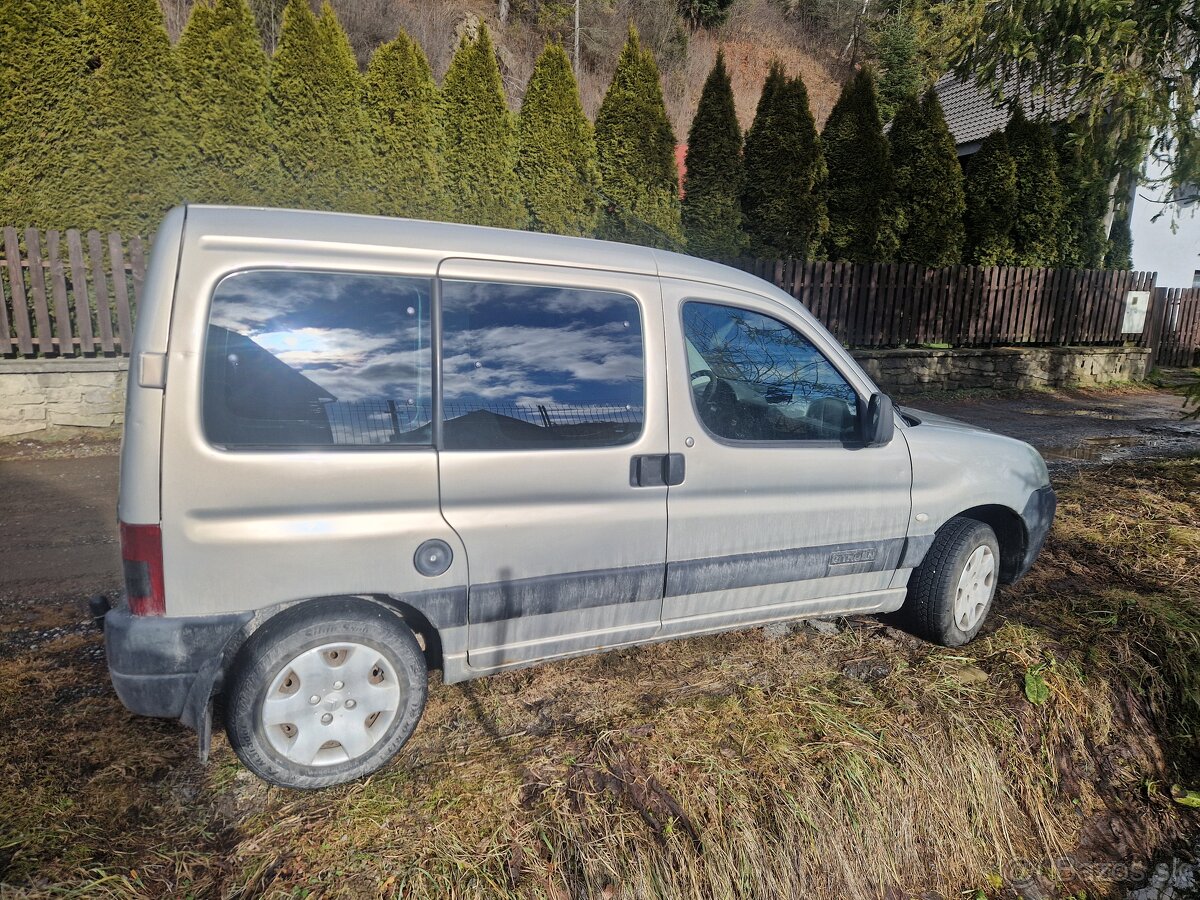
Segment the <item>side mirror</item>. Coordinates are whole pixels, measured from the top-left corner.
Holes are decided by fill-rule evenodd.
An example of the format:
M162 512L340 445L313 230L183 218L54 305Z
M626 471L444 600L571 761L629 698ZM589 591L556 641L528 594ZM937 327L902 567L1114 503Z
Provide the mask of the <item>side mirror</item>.
M880 393L873 393L869 399L866 410L866 414L861 421L861 436L863 444L869 447L885 446L890 443L894 435L894 416L892 400L887 395Z

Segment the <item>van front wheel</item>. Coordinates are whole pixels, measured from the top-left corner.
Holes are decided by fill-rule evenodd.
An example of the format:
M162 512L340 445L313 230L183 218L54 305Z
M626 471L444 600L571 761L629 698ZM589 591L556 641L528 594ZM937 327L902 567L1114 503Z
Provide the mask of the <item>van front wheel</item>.
M998 583L1000 556L998 543L993 529L983 522L961 517L953 518L940 530L922 562L911 574L907 599L900 613L901 622L917 635L940 645L952 647L964 645L977 635L990 609Z
M367 600L333 599L297 605L272 618L249 639L234 664L224 705L225 725L231 746L246 767L270 784L301 789L315 789L350 781L370 774L388 762L411 736L424 708L427 689L426 660L412 632L396 614Z

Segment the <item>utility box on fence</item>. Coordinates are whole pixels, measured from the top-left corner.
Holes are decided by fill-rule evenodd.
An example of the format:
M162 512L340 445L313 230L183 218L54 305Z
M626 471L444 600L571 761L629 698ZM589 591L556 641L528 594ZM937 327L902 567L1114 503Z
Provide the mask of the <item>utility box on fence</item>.
M1126 297L1124 311L1123 322L1121 330L1123 334L1139 334L1143 332L1150 299L1150 291L1128 291Z

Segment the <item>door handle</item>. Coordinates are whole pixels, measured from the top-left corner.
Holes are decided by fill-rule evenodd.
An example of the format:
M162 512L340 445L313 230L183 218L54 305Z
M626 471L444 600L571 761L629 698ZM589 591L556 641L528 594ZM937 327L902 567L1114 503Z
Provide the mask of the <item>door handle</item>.
M630 484L635 487L658 486L674 486L683 483L685 475L685 459L683 454L672 453L661 455L640 455L631 457Z

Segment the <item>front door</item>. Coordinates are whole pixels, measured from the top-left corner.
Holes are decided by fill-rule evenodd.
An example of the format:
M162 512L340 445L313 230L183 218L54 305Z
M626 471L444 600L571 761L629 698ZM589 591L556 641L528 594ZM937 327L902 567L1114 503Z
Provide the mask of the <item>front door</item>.
M666 404L658 279L558 267L448 259L439 269L441 300L442 437L439 464L443 515L465 544L469 574L469 665L489 669L653 636L660 624L666 545L666 486L638 476L640 458L662 459L667 451Z
M857 386L833 364L827 336L782 302L740 291L665 279L662 284L666 326L672 451L686 456L686 479L669 494L668 570L664 602L664 632L672 633L797 615L879 610L898 606L904 590L892 581L902 554L910 509L911 472L907 446L899 428L888 446L866 448L858 438L858 418L868 401L866 381Z

